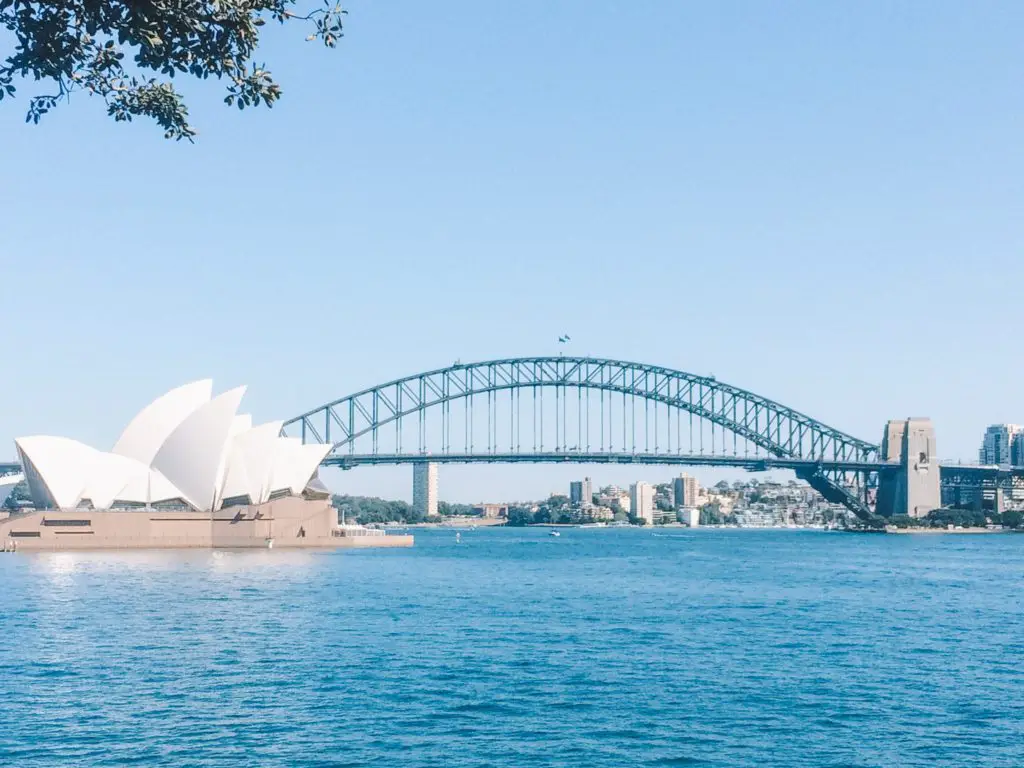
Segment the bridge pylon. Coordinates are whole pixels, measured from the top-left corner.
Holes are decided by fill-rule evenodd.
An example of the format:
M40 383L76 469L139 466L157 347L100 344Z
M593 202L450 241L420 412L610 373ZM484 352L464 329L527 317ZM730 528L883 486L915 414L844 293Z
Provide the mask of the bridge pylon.
M882 461L900 462L898 469L880 472L876 511L880 516L907 515L917 518L924 517L933 510L941 507L941 486L940 469L937 456L935 431L930 418L913 418L890 420L885 427L881 449Z

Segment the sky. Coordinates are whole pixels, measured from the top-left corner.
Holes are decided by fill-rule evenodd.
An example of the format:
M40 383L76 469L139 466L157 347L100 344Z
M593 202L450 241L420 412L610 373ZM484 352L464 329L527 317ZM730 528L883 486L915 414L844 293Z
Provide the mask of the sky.
M249 384L244 406L259 420L287 418L366 387L453 362L565 352L633 360L709 375L784 403L844 431L877 443L887 418L932 417L942 458L974 460L986 424L1024 421L1024 358L1019 353L1024 279L1024 4L1013 2L819 2L613 3L594 0L417 3L351 0L346 35L333 52L306 41L301 27L269 28L259 53L285 92L274 110L225 108L221 83L179 81L200 134L195 145L170 142L150 123L115 124L98 101L79 95L31 127L23 122L33 83L21 83L21 98L0 103L0 312L8 354L0 394L0 457L14 456L14 436L58 433L108 449L131 416L155 396L181 383L212 376L218 390ZM442 467L441 497L450 501L533 499L588 473L597 483L668 479L671 468ZM326 473L336 491L410 498L411 468ZM707 483L721 474L696 472Z

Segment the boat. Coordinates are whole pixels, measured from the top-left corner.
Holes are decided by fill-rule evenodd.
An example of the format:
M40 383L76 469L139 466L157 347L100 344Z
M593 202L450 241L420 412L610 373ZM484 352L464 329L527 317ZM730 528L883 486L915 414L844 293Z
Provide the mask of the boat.
M549 536L557 537L560 536L560 532L553 530L549 531Z

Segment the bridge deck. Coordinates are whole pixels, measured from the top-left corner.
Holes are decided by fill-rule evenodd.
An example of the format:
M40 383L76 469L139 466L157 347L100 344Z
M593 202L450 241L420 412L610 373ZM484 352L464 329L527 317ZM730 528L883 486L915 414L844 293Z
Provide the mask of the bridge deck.
M776 469L866 472L899 468L899 464L891 462L824 461L784 458L679 454L586 452L562 452L449 453L429 454L352 454L340 453L328 456L322 464L347 469L359 466L428 463L544 463L715 466L740 468L752 471L764 471Z

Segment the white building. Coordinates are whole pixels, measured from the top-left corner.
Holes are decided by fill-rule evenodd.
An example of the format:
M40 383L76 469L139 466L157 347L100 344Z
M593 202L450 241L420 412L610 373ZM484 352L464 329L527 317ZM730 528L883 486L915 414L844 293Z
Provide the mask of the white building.
M693 507L688 507L680 509L679 513L681 522L690 527L698 527L700 523L700 509Z
M646 521L647 525L654 525L654 500L655 492L653 486L645 482L637 482L632 485L630 489L630 505L633 515Z
M331 449L331 445L305 445L297 438L280 437L282 421L253 426L250 415L237 413L246 387L240 387L212 397L212 380L203 380L174 389L148 405L131 420L109 453L68 438L49 436L20 437L15 442L35 508L40 509L96 509L171 508L212 512L227 506L256 505L284 496L299 496L316 477L319 465Z
M983 438L982 446L979 451L979 463L986 465L1007 465L1015 463L1014 459L1018 459L1022 457L1012 455L1011 449L1015 441L1016 436L1020 435L1022 431L1022 426L1014 424L995 424L988 427ZM1018 441L1018 451L1021 445Z
M438 467L435 462L414 464L413 491L413 506L416 511L428 517L438 515Z

